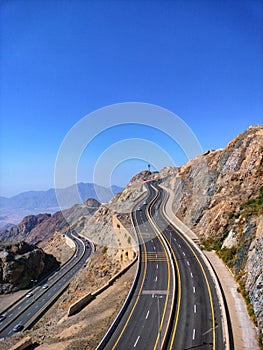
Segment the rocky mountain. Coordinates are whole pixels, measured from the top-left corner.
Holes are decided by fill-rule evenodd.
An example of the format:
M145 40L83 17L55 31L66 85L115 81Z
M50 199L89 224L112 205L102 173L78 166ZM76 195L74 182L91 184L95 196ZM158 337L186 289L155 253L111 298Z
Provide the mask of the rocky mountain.
M46 214L30 215L25 217L19 224L14 226L9 229L4 229L0 230L0 240L24 240L30 243L36 243L43 240L48 238L56 232L64 232L68 229L69 225L77 221L81 217L86 219L92 215L98 208L100 204L97 200L93 199L88 199L86 202L80 205L78 204L74 205L72 208L61 211L59 211L52 215L50 214Z
M34 245L31 245L22 241L19 242L9 241L0 242L0 294L4 294L16 291L20 289L28 288L32 288L32 280L37 280L46 274L57 268L59 265L58 261L51 255L46 253L41 249Z
M211 150L192 160L180 168L167 168L162 170L158 176L163 179L163 185L173 190L176 195L173 207L175 214L199 236L204 248L216 250L218 254L232 270L239 282L240 290L248 304L248 310L261 330L263 329L263 127L251 127L233 140L223 149L215 151Z
M9 228L13 225L19 223L25 216L34 214L34 215L45 212L46 213L54 213L60 210L57 198L57 194L61 198L63 198L63 202L67 203L67 209L76 204L80 204L89 198L93 198L103 202L108 202L114 195L122 190L122 188L114 185L110 188L106 188L92 183L78 183L76 186L72 186L62 189L54 190L56 189L50 189L47 191L32 191L24 192L10 198L0 197L0 209L1 213L0 220L0 228ZM76 191L76 187L77 185L77 193Z
M121 238L121 230L114 223L114 218L119 218L129 230L132 239L132 229L129 219L129 214L136 201L142 196L145 189L143 184L145 180L161 179L163 186L169 188L176 194L173 205L174 213L199 236L203 248L216 251L233 272L239 284L239 290L247 301L248 311L257 324L262 334L263 324L263 214L262 206L263 186L263 129L259 127L251 127L232 141L224 149L208 151L190 161L185 165L179 168L166 167L158 173L152 173L144 171L134 176L124 190L116 195L107 203L102 204L91 202L80 205L74 206L63 214L59 213L54 218L55 224L50 221L54 214L46 218L40 217L34 220L40 221L26 236L28 241L41 241L47 232L50 239L54 236L52 232L61 233L70 228L85 236L96 245L96 253L86 267L82 269L71 284L70 289L75 292L63 296L63 301L57 310L64 310L65 304L73 298L82 287L81 293L90 292L90 280L99 285L122 267L123 257L128 257L126 264L132 257L132 241L126 232ZM91 216L87 212L87 208L97 207ZM31 224L20 226L19 233L24 232L23 227ZM97 271L96 275L92 277L93 271Z

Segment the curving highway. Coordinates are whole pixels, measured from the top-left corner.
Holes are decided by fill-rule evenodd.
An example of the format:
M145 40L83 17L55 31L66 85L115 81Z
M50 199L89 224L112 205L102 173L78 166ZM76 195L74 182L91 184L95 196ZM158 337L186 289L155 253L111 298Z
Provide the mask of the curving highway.
M169 321L171 316L174 297L175 283L172 261L163 238L159 234L154 226L150 221L148 216L148 212L158 197L154 191L148 191L148 196L135 207L132 214L132 218L138 237L140 253L139 264L138 279L134 293L124 314L113 333L106 344L101 344L98 349L145 349L160 349L165 342L168 333Z
M124 306L122 316L112 326L102 341L97 350L105 349L109 350L116 349L155 349L198 349L207 350L226 349L223 338L220 309L217 295L213 280L199 250L194 247L169 221L165 214L166 192L154 181L145 183L147 190L147 198L136 205L132 214L133 223L138 237L139 249L139 255L138 270L135 287L131 296Z
M6 338L19 331L23 331L31 327L38 320L65 289L68 285L75 274L85 263L92 251L92 247L88 241L79 237L77 234L69 232L67 236L75 242L75 255L55 273L50 278L34 288L26 295L24 296L12 305L2 314L4 318L2 322L0 322L0 338Z
M214 284L207 267L202 258L199 251L167 220L164 214L166 198L166 194L157 183L147 184L159 193L159 198L154 208L153 219L163 233L173 253L177 274L178 287L177 290L177 307L175 311L168 349L216 349L224 349L224 345L221 320L221 314L217 295Z

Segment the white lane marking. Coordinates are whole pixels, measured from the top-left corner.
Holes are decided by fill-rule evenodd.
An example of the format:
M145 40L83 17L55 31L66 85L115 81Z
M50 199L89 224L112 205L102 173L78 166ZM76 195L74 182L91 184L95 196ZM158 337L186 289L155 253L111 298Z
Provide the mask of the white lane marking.
M153 249L156 250L156 247L154 245Z
M187 265L190 266L189 260L188 262L187 260Z
M23 307L21 306L19 306L18 309L19 310Z
M27 312L27 316L30 316L31 315L30 311L28 314Z
M152 298L154 298L154 293L152 293Z
M134 346L135 348L140 338L140 336L138 336L134 344Z
M155 280L156 283L158 278L158 277L156 275Z
M196 304L194 304L194 312L196 315Z
M10 317L8 318L12 317L13 313L11 313L8 317Z
M156 259L158 257L156 253Z
M174 241L176 241L176 238L174 238Z
M193 288L193 292L195 295L195 290L196 290L194 285Z
M185 252L183 252L184 257L185 256Z
M191 278L193 278L193 275L191 271L190 275L191 273Z
M156 269L158 269L158 263L156 266Z
M145 318L148 319L149 314L149 310L148 310Z
M151 242L153 242L153 240L151 238Z
M181 247L180 243L179 245L178 245L180 249Z
M195 338L195 329L193 329L193 333L192 340L196 339Z

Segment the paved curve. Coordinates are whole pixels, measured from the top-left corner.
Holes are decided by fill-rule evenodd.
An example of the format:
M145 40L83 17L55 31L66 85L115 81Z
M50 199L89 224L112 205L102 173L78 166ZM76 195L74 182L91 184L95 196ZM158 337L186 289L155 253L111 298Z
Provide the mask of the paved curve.
M134 212L132 213L132 217L140 245L140 268L139 277L136 289L124 315L118 325L115 331L104 348L107 349L123 349L127 350L132 349L159 349L164 341L173 299L174 282L171 263L163 241L158 235L151 224L148 218L148 212L154 203L157 197L156 192L151 188L149 188L147 198L137 205Z
M36 287L31 290L32 296L28 298L25 296L18 302L14 303L4 314L6 318L0 323L0 338L10 337L14 333L13 327L18 324L22 325L20 330L23 331L31 327L44 313L47 309L65 289L68 285L70 281L76 273L86 261L92 251L90 243L86 240L81 238L76 234L68 233L68 237L74 241L76 247L74 256L65 264L51 277L41 285ZM42 287L46 284L47 288Z
M135 292L124 314L112 335L106 346L99 346L98 349L137 349L141 350L160 349L194 349L211 350L224 349L220 308L214 284L209 272L199 252L186 239L166 218L164 214L164 207L166 200L166 194L158 185L157 181L145 183L148 192L147 205L132 213L133 221L139 238L140 248L140 254L142 258L139 279ZM167 275L171 269L168 257L165 252L164 245L156 231L162 232L167 245L172 252L177 277L176 286L176 293L174 296L167 284ZM168 330L167 338L164 337L161 320L166 313L165 329ZM170 326L168 322L168 314L172 316ZM136 208L141 207L143 203L139 203ZM174 308L171 307L174 300ZM158 327L161 323L160 332ZM169 294L170 298L165 299Z
M221 319L221 314L214 284L207 268L199 252L185 239L183 235L169 223L163 214L165 199L165 192L159 187L157 183L147 184L155 189L161 195L153 208L153 219L162 231L174 254L174 258L177 266L178 290L177 299L177 308L174 315L174 322L170 337L168 349L196 349L209 350L224 349Z

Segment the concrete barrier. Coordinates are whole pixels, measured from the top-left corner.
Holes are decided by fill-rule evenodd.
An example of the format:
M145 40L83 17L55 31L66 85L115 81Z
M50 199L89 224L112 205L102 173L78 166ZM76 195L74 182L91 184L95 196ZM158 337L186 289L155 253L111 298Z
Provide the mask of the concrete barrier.
M75 249L76 247L76 246L73 240L66 235L65 236L65 241L67 245L71 248Z
M68 316L71 316L77 313L84 307L90 303L90 301L94 299L95 297L91 294L93 293L88 293L88 294L79 300L75 303L70 306L68 312Z
M118 278L122 275L136 262L137 258L137 256L131 263L119 272L112 277L108 282L101 287L95 291L87 294L69 307L67 315L69 317L79 312L85 307L94 299L100 294L113 284Z
M14 345L10 348L7 350L24 350L30 346L32 346L33 342L32 344L32 338L28 336L24 338L16 344Z

